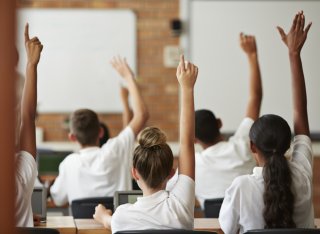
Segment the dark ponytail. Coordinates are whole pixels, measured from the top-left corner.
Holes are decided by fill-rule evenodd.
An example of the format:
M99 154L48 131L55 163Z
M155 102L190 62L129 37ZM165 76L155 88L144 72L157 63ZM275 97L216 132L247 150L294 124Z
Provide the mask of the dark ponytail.
M250 131L250 139L255 146L260 150L265 160L265 166L264 164L263 174L265 189L263 196L265 207L263 211L263 215L265 222L265 228L293 228L296 226L293 220L294 204L294 196L291 190L292 178L290 169L287 161L284 155L287 150L289 149L291 141L291 131L289 126L285 120L279 116L275 115L265 115L256 120Z

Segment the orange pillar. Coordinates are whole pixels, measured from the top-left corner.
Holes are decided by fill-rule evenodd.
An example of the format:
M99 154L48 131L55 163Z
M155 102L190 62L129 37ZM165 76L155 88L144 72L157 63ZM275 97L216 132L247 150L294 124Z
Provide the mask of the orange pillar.
M0 0L0 208L0 225L1 233L14 233L14 201L15 197L14 182L14 120L15 116L14 113L15 91L14 87L15 81L14 68L15 24L15 0Z

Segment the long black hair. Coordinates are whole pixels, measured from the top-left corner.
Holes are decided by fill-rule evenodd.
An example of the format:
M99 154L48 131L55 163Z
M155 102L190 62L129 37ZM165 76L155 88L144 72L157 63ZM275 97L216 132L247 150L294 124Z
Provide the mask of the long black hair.
M290 169L287 160L284 155L290 146L291 140L291 131L287 122L279 116L275 115L265 115L256 120L251 128L249 134L251 142L253 143L262 154L265 160L265 164L263 170L263 174L265 189L263 196L265 207L263 211L263 215L265 222L265 228L292 228L296 226L293 220L294 204L294 196L291 190L292 178Z

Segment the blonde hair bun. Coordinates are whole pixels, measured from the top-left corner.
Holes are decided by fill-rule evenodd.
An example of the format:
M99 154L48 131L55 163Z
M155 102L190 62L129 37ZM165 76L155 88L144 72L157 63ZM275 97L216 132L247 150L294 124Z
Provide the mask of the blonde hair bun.
M166 136L159 128L155 127L147 127L140 133L138 141L140 146L146 148L150 148L154 146L162 145L166 144Z

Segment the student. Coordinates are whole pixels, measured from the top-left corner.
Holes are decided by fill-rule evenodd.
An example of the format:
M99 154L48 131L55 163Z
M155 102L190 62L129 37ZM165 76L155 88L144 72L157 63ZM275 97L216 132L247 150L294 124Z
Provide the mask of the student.
M111 211L106 209L103 205L97 205L95 214L93 215L94 219L101 223L107 228L111 228L113 233L123 230L162 229L193 229L194 199L194 113L194 103L193 90L199 69L194 65L190 63L185 64L183 56L181 56L180 63L177 69L177 78L180 84L182 105L180 120L180 145L179 176L177 182L171 191L165 191L167 181L173 176L174 172L172 168L173 164L173 155L171 150L166 141L166 137L158 128L152 127L144 129L139 138L139 144L136 148L134 153L132 173L143 193L143 197L138 198L137 202L133 204L126 204L118 207L113 216L111 216Z
M209 110L198 110L195 114L195 142L201 145L204 150L200 153L196 153L196 196L202 208L204 208L204 200L215 198L223 198L225 191L231 184L234 178L241 175L250 174L255 164L254 160L251 154L248 142L249 138L249 130L253 123L259 116L262 98L262 89L261 78L258 60L256 41L254 36L245 35L241 32L240 37L240 46L245 53L248 59L250 68L250 81L249 98L245 116L234 135L226 142L220 132L223 123ZM212 178L215 178L214 183L212 183Z
M66 204L68 201L71 205L72 200L76 199L101 196L113 196L115 191L131 189L132 183L130 173L130 168L134 146L136 136L142 129L148 118L148 110L142 98L138 87L134 78L134 76L125 59L118 57L113 59L111 63L115 69L123 78L127 83L128 88L133 100L133 115L132 119L123 131L117 137L110 139L100 148L99 145L99 137L102 135L97 114L91 110L87 109L81 109L74 112L71 117L70 131L69 138L79 143L81 147L80 151L72 154L66 157L59 167L59 174L51 188L51 195L55 204L59 206Z
M16 167L15 179L16 183L16 195L15 210L16 226L23 227L33 227L33 217L31 203L31 198L35 181L37 174L37 167L35 159L36 155L35 121L37 101L37 66L39 62L41 53L43 46L37 37L29 38L29 25L26 23L25 30L25 44L27 55L27 59L26 78L22 95L21 112L20 136L19 146L18 148L20 152L17 154L15 159Z
M312 156L311 141L309 137L309 130L307 108L307 101L304 77L300 53L306 39L311 23L305 29L305 18L303 12L299 12L294 18L291 29L288 34L285 34L282 28L278 27L282 39L288 48L292 76L293 98L294 128L295 136L293 142L293 149L292 158L288 160L284 155L290 146L291 140L291 131L289 126L285 120L279 116L275 115L265 115L259 118L253 125L250 131L250 142L252 151L259 167L254 168L252 175L245 175L236 178L226 192L225 197L220 213L219 221L222 229L226 234L233 233L243 233L250 229L277 228L314 228L314 219L312 199Z

